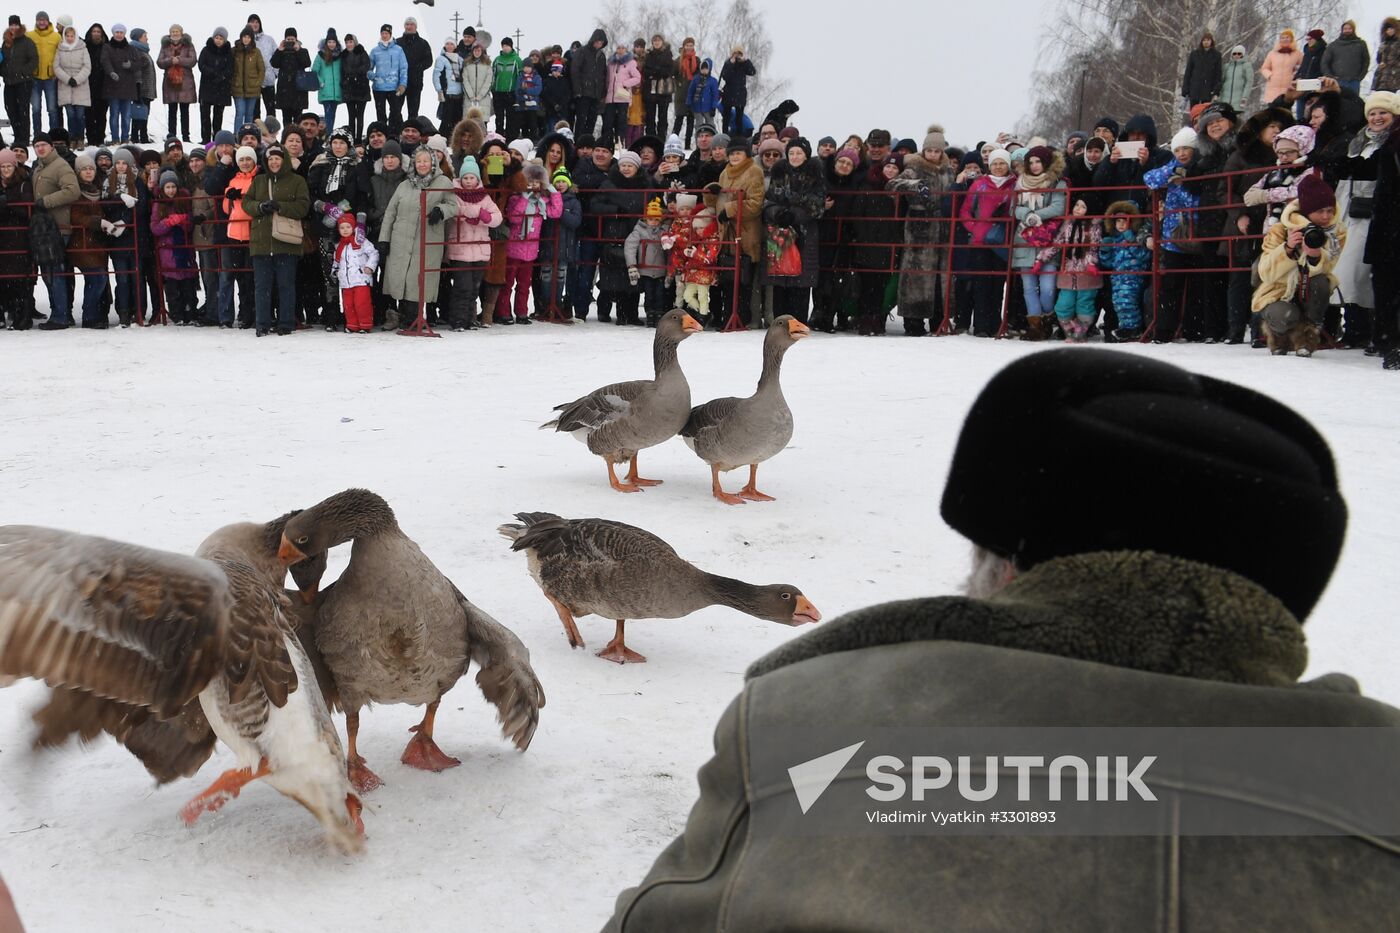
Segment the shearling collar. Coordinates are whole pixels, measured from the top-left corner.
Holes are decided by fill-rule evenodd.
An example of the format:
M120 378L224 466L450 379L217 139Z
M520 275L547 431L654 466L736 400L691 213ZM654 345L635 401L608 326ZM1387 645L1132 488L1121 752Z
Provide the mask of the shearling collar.
M1035 566L991 598L939 597L888 603L852 612L780 647L755 663L746 674L749 679L821 655L914 641L949 640L1025 650L1162 674L1254 685L1292 685L1306 668L1307 654L1303 627L1281 602L1260 586L1236 574L1204 564L1150 552L1101 552L1054 559Z

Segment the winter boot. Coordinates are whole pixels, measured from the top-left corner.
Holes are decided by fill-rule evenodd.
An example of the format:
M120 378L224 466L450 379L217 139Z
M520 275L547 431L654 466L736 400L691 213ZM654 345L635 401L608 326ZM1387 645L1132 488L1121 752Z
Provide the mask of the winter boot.
M1345 308L1345 319L1344 330L1341 343L1346 347L1353 349L1366 347L1370 341L1373 329L1374 310L1349 303Z
M1383 358L1383 369L1390 371L1400 371L1400 348L1393 348L1386 351Z
M1288 336L1291 340L1296 355L1302 357L1309 357L1316 351L1320 343L1321 335L1316 325L1304 322L1297 325L1290 330Z
M1027 318L1027 331L1020 339L1033 342L1043 341L1047 338L1047 334L1043 316L1031 316Z
M924 319L916 317L902 317L904 332L906 336L917 337L925 336L927 332Z
M1077 330L1073 338L1076 342L1081 343L1085 342L1090 338L1092 326L1093 318L1084 316L1079 316L1074 319L1073 323Z

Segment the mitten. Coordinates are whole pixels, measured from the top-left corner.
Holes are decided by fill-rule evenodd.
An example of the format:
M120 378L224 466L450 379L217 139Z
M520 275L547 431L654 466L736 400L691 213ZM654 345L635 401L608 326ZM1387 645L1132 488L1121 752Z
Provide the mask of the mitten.
M1043 262L1037 259L1030 268L1029 274L1034 275L1039 275L1043 267Z
M1247 189L1243 196L1243 201L1245 205L1253 207L1265 204L1267 200L1267 194L1260 188L1252 187Z
M71 76L68 80L68 85L71 87L75 87L79 84L76 79Z
M440 207L435 206L429 211L428 218L428 223L435 226L439 224L443 221L444 217L443 213Z
M104 219L100 222L100 226L104 233L110 236L116 236L116 229L114 224L110 221Z
M265 216L276 213L278 209L276 202L272 200L267 200L260 203L259 208L260 213Z
M108 73L111 80L115 82L120 80L120 76L117 72L113 71Z
M399 85L396 89L396 96L403 96L406 91L406 87L403 85Z
M137 198L128 193L122 193L119 198L127 208L135 208L137 204Z
M243 192L235 187L228 187L225 192L224 195L226 199L235 200L241 200L243 196Z
M322 218L322 222L325 227L329 229L335 229L338 222L338 217L328 215Z
M349 211L351 207L350 201L343 199L336 203L342 214Z
M1088 263L1085 268L1085 274L1091 276L1098 276L1100 273L1099 266L1093 263Z
M640 273L637 267L633 266L628 268L628 279L630 284L634 285L638 284L640 277Z
M317 200L313 202L313 208L319 213L324 213L327 205L325 201L321 200Z
M355 217L357 227L364 227L367 220L367 215L363 212L356 212Z
M130 59L122 62L121 66L123 70L130 70L131 66Z
M445 102L446 98L445 93L441 90L437 91L437 96L440 103Z

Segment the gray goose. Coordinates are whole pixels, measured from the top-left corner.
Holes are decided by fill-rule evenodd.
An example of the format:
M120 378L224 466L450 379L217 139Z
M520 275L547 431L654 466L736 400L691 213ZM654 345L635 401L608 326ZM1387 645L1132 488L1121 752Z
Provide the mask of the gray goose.
M504 735L523 752L529 745L546 699L529 661L529 651L513 633L471 603L400 528L387 501L366 489L347 489L290 518L284 530L278 556L292 567L353 540L350 564L332 586L316 593L317 580L299 582L305 596L314 600L314 637L346 716L349 779L362 794L383 784L356 750L360 710L370 703L404 703L427 708L401 758L404 765L438 772L461 763L442 752L433 739L435 716L442 698L476 661L476 681L486 700L496 706Z
M711 467L713 496L727 504L742 504L745 500L772 501L772 497L758 491L755 484L758 465L782 451L790 441L793 431L793 417L780 386L780 370L785 353L796 341L810 335L810 329L789 314L775 319L767 330L763 346L763 365L755 393L747 398L730 397L715 399L693 408L680 434L684 442ZM741 468L749 466L749 481L737 495L724 492L718 474Z
M261 779L309 809L338 849L353 853L364 846L359 802L347 779L341 746L309 661L294 632L288 597L280 583L286 572L267 543L268 525L241 524L217 530L190 556L59 530L21 525L0 528L0 687L26 676L44 680L53 690L49 704L37 713L39 746L58 745L75 733L87 741L106 731L133 752L160 783L194 775L212 753L216 738L234 750L240 767L227 771L181 810L187 824L221 807L251 781Z
M540 427L570 433L585 443L591 452L604 458L608 468L610 485L621 493L639 492L642 487L659 485L661 481L638 477L637 455L639 450L658 445L675 436L685 423L690 409L690 388L678 361L677 347L688 335L702 331L701 325L683 310L677 309L666 313L657 323L653 344L654 379L615 383L602 387L572 402L554 407L561 414ZM625 481L619 481L615 473L615 464L631 461Z
M597 656L618 663L641 663L647 659L624 645L624 622L630 618L681 618L708 606L723 605L764 620L790 625L820 622L821 615L799 589L787 584L759 586L705 572L684 560L662 539L637 527L598 518L566 519L547 512L516 513L519 523L502 524L497 530L511 542L512 551L526 551L530 572L558 614L571 648L585 647L574 617L593 614L616 621L615 637Z

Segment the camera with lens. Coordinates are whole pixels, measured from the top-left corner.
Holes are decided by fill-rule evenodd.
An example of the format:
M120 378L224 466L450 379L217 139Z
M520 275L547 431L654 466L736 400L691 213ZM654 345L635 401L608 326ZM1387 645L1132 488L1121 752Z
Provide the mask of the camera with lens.
M1322 228L1314 224L1308 224L1303 231L1303 241L1307 248L1312 249L1321 249L1327 242L1328 236L1326 231Z

